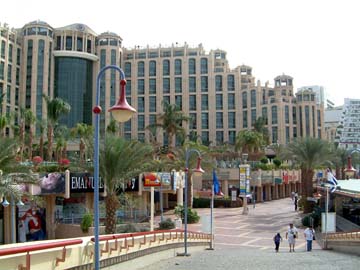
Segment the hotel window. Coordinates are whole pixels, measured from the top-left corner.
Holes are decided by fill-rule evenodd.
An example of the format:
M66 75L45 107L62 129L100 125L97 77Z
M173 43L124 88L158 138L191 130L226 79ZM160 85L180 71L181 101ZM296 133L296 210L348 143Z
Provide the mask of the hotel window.
M125 85L126 91L126 95L127 97L131 97L132 87L132 85L131 80L127 80L126 83L126 87Z
M207 131L202 131L201 136L202 144L205 145L209 145L209 132Z
M300 126L299 124L300 128L300 137L304 136L303 135L303 118L302 111L302 107L299 107L299 120Z
M236 128L236 119L235 112L228 112L228 128Z
M296 113L296 107L292 107L292 112L293 124L297 125L295 124L297 124Z
M204 94L202 95L201 96L201 110L208 110L208 95Z
M182 96L180 95L176 95L175 98L175 103L180 110L182 110Z
M175 93L182 93L182 77L178 77L176 78L175 79Z
M227 87L228 91L235 91L235 82L234 75L228 75L227 78Z
M247 108L247 92L243 92L242 95L242 108L245 109Z
M290 128L288 127L286 127L286 143L287 145L290 141Z
M138 139L138 141L141 142L145 142L145 134L143 133L138 133L138 137L137 135Z
M163 96L163 102L169 104L170 104L170 96Z
M72 50L72 36L66 36L66 50Z
M163 76L169 76L170 74L170 64L169 60L163 60Z
M149 94L156 94L156 79L149 79Z
M201 125L202 129L208 129L209 127L208 117L208 113L201 113Z
M233 145L234 145L236 140L236 131L230 131L228 132L229 136L229 143Z
M189 110L196 110L196 96L194 95L190 95L189 98Z
M208 72L208 59L206 58L201 58L201 74L207 74Z
M248 114L247 116L247 111L243 111L243 128L247 128L248 126L248 122L247 118Z
M268 125L268 116L267 107L263 107L262 110L262 116L265 121L265 125Z
M8 64L7 76L7 80L10 84L12 80L12 65L10 64Z
M287 104L285 107L285 123L288 124L289 124L289 107Z
M190 113L189 115L190 119L189 124L189 129L197 129L197 117L196 113Z
M196 77L189 77L189 92L196 92Z
M4 62L0 62L0 79L3 80L4 78Z
M220 75L216 75L215 78L215 83L216 91L222 91L223 89L222 80L222 76Z
M1 58L4 59L5 59L5 54L6 44L4 40L2 40L1 43Z
M101 49L100 54L101 55L100 58L100 67L103 68L105 66L106 62L106 51L105 49ZM102 78L105 78L105 75L102 75Z
M230 110L235 109L235 94L230 93L232 94L228 94L228 109Z
M256 121L256 118L257 114L256 109L251 109L251 126L255 126L254 125Z
M278 128L276 127L272 127L272 143L278 143Z
M321 127L321 115L320 110L317 110L317 123L318 127Z
M138 95L144 95L145 93L144 79L138 79Z
M11 62L12 62L13 56L12 58L13 54L13 45L11 44L9 44L8 53L8 61Z
M137 100L138 98L138 102L137 111L140 112L144 112L145 110L145 106L144 97L138 97Z
M6 93L7 99L7 103L10 104L11 102L11 85L8 84L7 87L7 95Z
M138 72L137 76L140 77L144 77L145 73L145 65L143 61L139 61L138 64L138 70L137 74Z
M163 78L163 93L167 94L170 93L170 79L168 78Z
M217 112L216 115L216 128L224 128L224 121L222 112Z
M277 112L277 106L273 106L271 107L272 113L272 124L276 124L278 123Z
M143 131L145 127L145 120L144 115L138 115L138 131Z
M196 62L194 58L190 58L189 61L189 74L196 74Z
M20 65L21 61L21 51L18 47L17 52L16 59L17 57L16 64L19 65Z
M216 94L216 110L222 110L223 108L223 95L221 94Z
M149 99L149 112L156 112L156 105L157 107L156 100L156 96L150 96Z
M216 141L221 144L224 142L224 136L223 131L216 131Z
M132 76L131 71L131 63L129 62L125 62L125 71L124 69L125 76L126 78L130 78Z
M206 76L201 76L201 92L208 92L208 77Z
M181 75L182 73L182 61L180 59L176 59L175 62L175 75Z
M86 44L87 48L87 53L91 53L92 51L92 41L91 40L87 40L87 46Z
M156 115L151 114L150 116L149 114L149 124L151 125L156 124Z
M79 37L77 37L77 51L83 51L83 38Z
M16 87L15 92L15 106L18 106L19 104L19 89L20 88ZM16 117L15 119L17 119Z
M256 107L256 91L255 90L251 90L251 107Z
M156 61L150 61L149 64L149 76L156 76Z
M306 132L306 136L310 136L310 117L309 106L305 106L305 120Z
M16 68L16 85L19 85L20 81L20 69L18 68Z

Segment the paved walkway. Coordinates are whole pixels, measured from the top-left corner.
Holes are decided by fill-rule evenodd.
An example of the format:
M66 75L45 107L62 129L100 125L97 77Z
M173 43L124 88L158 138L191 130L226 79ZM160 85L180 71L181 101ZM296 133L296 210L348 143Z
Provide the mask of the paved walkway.
M327 251L322 250L315 240L313 244L313 252L305 252L305 240L303 236L303 230L300 226L300 218L298 213L294 211L293 204L290 198L278 200L257 204L253 209L253 205L249 205L249 215L242 215L243 208L218 208L214 209L215 224L215 250L211 251L193 252L190 257L175 257L171 259L160 261L157 263L146 267L146 270L164 269L169 270L174 269L178 270L193 269L199 270L222 269L314 269L324 269L328 270L337 269L359 269L360 261L360 257ZM290 222L293 222L299 228L299 236L295 248L295 253L289 253L288 245L285 237L285 233ZM202 216L202 221L197 224L189 224L189 230L202 231L208 231L206 223L210 214L210 209L197 209L198 213ZM279 253L275 253L272 238L276 232L280 232L284 239L281 244Z

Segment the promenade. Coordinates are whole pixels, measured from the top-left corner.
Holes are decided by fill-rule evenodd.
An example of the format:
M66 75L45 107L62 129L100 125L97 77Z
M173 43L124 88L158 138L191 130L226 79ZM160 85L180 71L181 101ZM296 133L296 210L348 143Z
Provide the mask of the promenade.
M214 246L215 250L209 251L190 251L191 257L174 257L170 259L158 261L158 262L141 269L151 270L160 269L168 270L175 269L179 270L192 269L205 270L216 269L315 269L324 269L328 270L335 269L359 269L360 265L360 257L322 250L318 244L314 240L312 252L306 252L305 247L306 242L303 236L303 229L299 228L300 222L299 213L294 211L293 202L289 198L257 204L253 209L253 205L249 205L249 215L242 215L243 208L231 208L233 209L220 208L214 209L215 241ZM285 237L285 233L290 222L293 222L299 231L299 237L296 242L295 253L289 253L288 243ZM279 253L275 253L272 238L276 232L280 232L283 238ZM203 231L206 227L201 221L197 224L189 224L189 230ZM210 214L210 209L197 209L198 213L203 217Z

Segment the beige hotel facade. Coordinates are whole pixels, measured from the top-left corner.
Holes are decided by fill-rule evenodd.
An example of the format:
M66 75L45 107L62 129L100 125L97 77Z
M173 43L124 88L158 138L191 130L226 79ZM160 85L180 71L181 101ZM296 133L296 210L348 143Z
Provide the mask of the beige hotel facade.
M174 44L170 46L123 48L121 36L110 32L97 34L85 24L74 24L56 29L41 21L35 21L27 24L20 29L12 29L2 23L0 27L0 93L4 94L4 100L0 108L2 114L18 113L21 107L30 108L38 119L47 119L46 106L43 96L60 97L71 105L71 113L60 121L69 127L73 127L78 123L92 124L92 108L95 102L96 86L96 78L100 69L107 65L118 65L124 70L127 81L127 95L129 103L136 108L138 113L129 121L122 125L122 133L125 137L143 141L150 138L146 126L156 122L156 115L162 112L162 101L178 105L192 120L184 124L188 134L191 130L201 137L203 143L212 145L226 143L234 144L237 132L246 129L252 129L256 119L261 116L266 117L271 143L286 144L299 137L311 137L324 138L324 105L316 102L315 93L308 89L294 94L294 81L292 77L284 74L275 77L273 83L263 84L252 75L252 68L243 64L231 70L226 57L226 51L217 49L206 52L201 43L196 47L191 47L186 43L182 45ZM103 111L101 125L102 131L110 123L111 117L107 111L115 102L119 94L119 74L114 71L108 71L101 80L100 89L101 96L100 101ZM157 135L157 141L167 144L167 139L160 131ZM7 126L4 131L10 137L13 131ZM11 124L18 124L16 117ZM178 137L175 143L181 143Z

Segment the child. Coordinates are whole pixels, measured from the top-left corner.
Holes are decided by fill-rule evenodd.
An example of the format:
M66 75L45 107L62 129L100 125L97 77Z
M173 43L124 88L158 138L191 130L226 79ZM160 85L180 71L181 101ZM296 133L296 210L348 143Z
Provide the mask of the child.
M275 244L275 249L277 253L279 251L280 241L282 241L282 237L281 237L280 233L277 233L274 237L273 239Z

